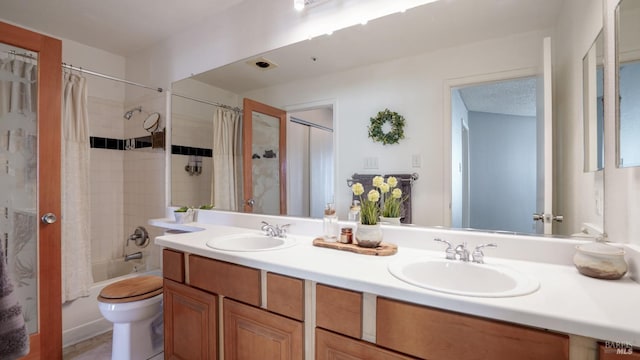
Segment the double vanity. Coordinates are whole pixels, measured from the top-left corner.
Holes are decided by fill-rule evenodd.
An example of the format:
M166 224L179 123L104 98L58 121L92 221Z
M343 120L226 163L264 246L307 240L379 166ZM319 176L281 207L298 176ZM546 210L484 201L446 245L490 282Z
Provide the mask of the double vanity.
M581 276L571 262L576 245L587 241L400 226L383 227L385 242L398 244L398 252L391 256L371 256L312 246L313 241L322 228L319 220L207 211L199 213L197 223L175 224L170 218L151 220L150 224L171 230L154 241L163 248L163 272L165 280L165 358L241 358L253 354L266 359L319 359L342 358L408 359L413 358L446 359L597 359L634 358L633 347L640 346L640 313L634 311L640 298L640 285L628 275L614 282ZM260 230L263 221L273 224L291 223L286 239L270 237ZM627 257L633 275L638 256L637 248L627 247ZM448 241L452 246L437 242L436 238ZM466 255L469 261L459 260ZM486 244L498 245L482 248Z

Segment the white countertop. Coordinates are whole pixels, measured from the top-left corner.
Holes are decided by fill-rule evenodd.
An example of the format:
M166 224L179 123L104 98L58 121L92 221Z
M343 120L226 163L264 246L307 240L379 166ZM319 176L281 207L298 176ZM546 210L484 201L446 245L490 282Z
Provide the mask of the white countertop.
M573 265L548 263L492 257L490 251L485 252L485 263L504 264L530 275L540 281L540 287L536 292L524 296L501 298L487 298L452 295L429 290L408 284L391 275L387 268L389 262L428 257L433 258L444 258L444 252L402 245L402 241L385 240L399 245L398 253L392 256L371 256L330 249L316 247L312 245L313 236L290 235L298 242L295 246L274 251L243 252L218 251L208 247L205 242L214 237L255 230L237 227L197 223L184 225L190 231L197 229L202 231L156 237L155 243L161 246L228 262L339 287L447 310L598 339L605 341L613 341L640 346L640 311L636 311L640 303L640 284L626 276L619 280L611 281L595 279L580 275ZM166 219L151 220L150 225L161 226Z

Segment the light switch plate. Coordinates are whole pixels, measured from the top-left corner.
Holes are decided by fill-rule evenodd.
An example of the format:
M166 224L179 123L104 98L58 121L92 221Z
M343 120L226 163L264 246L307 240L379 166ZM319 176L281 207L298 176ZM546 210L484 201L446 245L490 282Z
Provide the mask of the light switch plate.
M363 168L366 169L378 169L378 158L376 157L365 157L364 160Z

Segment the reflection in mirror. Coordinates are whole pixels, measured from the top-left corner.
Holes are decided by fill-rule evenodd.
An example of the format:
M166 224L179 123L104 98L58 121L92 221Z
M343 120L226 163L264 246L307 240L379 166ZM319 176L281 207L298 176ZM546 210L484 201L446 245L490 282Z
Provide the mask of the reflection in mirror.
M501 2L493 0L458 0L434 2L342 30L251 57L174 83L172 92L233 107L241 105L245 97L288 111L287 147L301 137L288 135L293 111L318 108L318 104L332 104L329 127L332 132L327 158L333 159L326 172L307 177L315 179L322 177L333 186L321 189L313 185L311 192L324 198L315 205L303 206L299 212L291 203L298 181L287 182L287 214L314 216L312 211L322 211L325 203L334 200L339 218L346 220L352 194L345 180L355 174L416 173L421 177L412 190L412 224L423 226L465 226L451 220L451 178L452 174L451 141L450 93L442 86L463 78L504 79L509 74L519 77L542 73L542 38L560 39L554 47L558 52L553 58L565 61L554 69L554 75L565 79L585 53L587 44L576 56L567 45L576 43L587 29L602 26L588 23L587 17L568 18L584 7L584 3L565 3L557 0L523 0L515 2ZM406 118L405 138L399 144L383 145L374 142L366 136L370 118L385 107L398 112ZM574 217L562 234L578 233L584 217L576 208L591 208L591 195L598 190L584 187L586 193L560 202L565 217ZM193 126L190 118L200 105L187 109L174 105L173 131L180 133ZM566 130L562 136L577 136L578 140L555 139L554 148L565 150L565 144L581 142L582 132L575 127ZM579 98L583 92L580 85L566 81L558 98ZM262 70L251 67L257 58L267 59L279 65L273 69ZM287 178L291 180L294 160L303 153L288 150ZM576 156L561 162L569 168L582 169L582 160ZM172 174L185 174L182 160L171 164ZM189 144L188 140L173 136L173 146ZM530 212L524 220L528 229L534 228ZM184 204L185 199L173 197L170 202L175 205ZM561 188L554 192L561 196L572 193ZM181 179L171 179L172 193ZM209 105L205 119L211 119L212 110ZM554 179L553 183L567 186L562 179ZM509 202L509 196L501 192L501 196ZM489 213L496 218L505 213ZM503 181L510 182L509 173Z
M627 167L640 166L640 148L638 144L640 138L640 92L640 2L633 0L622 0L618 6L617 56L619 63L618 69L619 115L617 127L618 135L617 147L618 155L617 159L619 167Z
M456 227L529 233L537 231L531 219L536 210L537 188L537 140L536 77L530 77L454 88L451 92L452 154L452 226Z
M287 172L286 159L286 111L245 98L243 102L243 126L242 139L243 147L244 211L272 215L286 215L286 176ZM219 175L214 171L214 183Z
M603 31L600 31L596 39L583 58L583 111L584 133L584 172L590 172L604 169L604 144L603 140L604 122L604 102L603 98L604 88L604 40Z

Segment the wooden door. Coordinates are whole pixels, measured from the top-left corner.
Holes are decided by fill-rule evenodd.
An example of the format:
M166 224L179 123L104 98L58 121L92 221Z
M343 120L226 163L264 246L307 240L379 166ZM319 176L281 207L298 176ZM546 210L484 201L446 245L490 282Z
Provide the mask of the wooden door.
M243 179L244 211L275 215L286 215L287 211L286 206L286 111L249 99L245 98L243 102ZM258 123L264 123L263 127L257 127Z
M225 348L224 349L224 358L228 360L250 360L254 359L269 360L292 360L303 359L303 323L250 306L225 298L223 303Z
M217 296L165 279L164 284L164 359L173 359L196 360L217 359L217 342L218 338L217 325Z
M26 226L33 229L36 244L35 249L37 254L35 264L37 285L36 314L29 315L37 320L36 329L30 333L30 352L27 359L62 359L61 269L61 224L48 217L53 223L40 222L40 218L49 213L60 216L61 208L60 180L61 174L60 156L61 140L61 83L62 79L61 56L61 41L50 37L0 22L0 43L37 53L37 68L36 85L37 101L35 106L36 122L35 134L23 134L25 139L31 136L37 146L35 161L25 177L35 176L35 196L37 200L33 206L34 212L27 216L29 220ZM8 213L12 211L8 205L4 205ZM7 169L11 167L10 163L5 165ZM4 229L5 234L9 231Z

